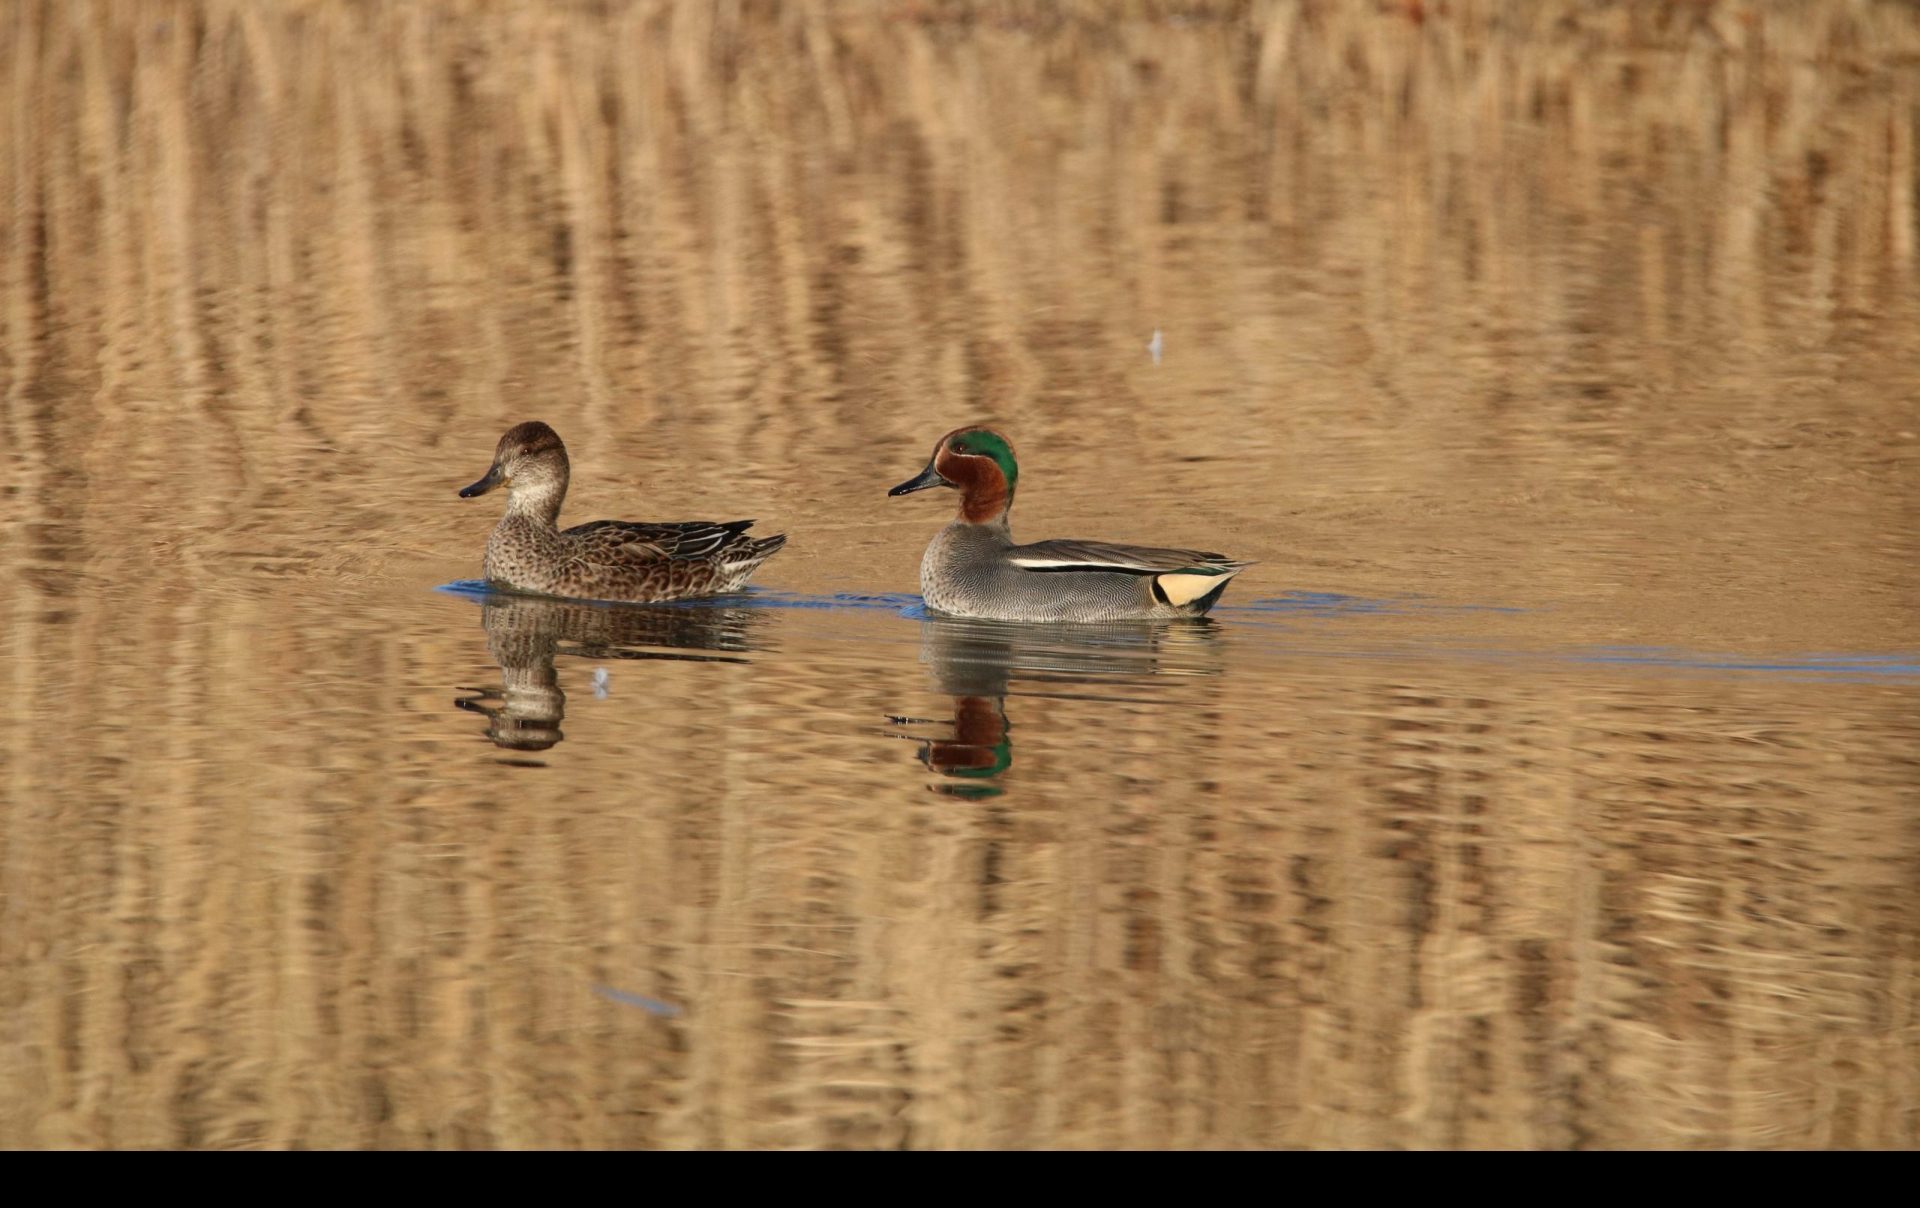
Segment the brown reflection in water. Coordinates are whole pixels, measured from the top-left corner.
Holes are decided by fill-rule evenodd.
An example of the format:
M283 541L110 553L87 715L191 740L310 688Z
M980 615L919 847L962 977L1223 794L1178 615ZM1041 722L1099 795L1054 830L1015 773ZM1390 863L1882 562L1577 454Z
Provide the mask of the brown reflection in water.
M1153 676L1139 694L1019 691L1005 704L1019 756L986 802L939 798L880 718L962 708L970 735L997 692L928 691L916 623L795 610L769 618L750 662L623 661L607 701L582 702L585 660L551 664L575 706L544 768L507 767L447 697L519 661L490 655L468 605L427 589L475 573L489 525L445 492L510 422L539 416L568 434L581 515L776 517L796 539L758 582L790 592L907 591L933 521L882 510L893 466L960 421L994 420L1021 442L1021 531L1228 549L1262 560L1231 600L1301 589L1520 605L1537 647L1626 642L1744 653L1912 650L1920 588L1920 307L1915 274L1919 17L1903 4L1514 5L1184 4L1178 21L1081 5L354 4L10 3L0 46L0 675L0 1143L24 1146L1914 1146L1920 1098L1915 685L1422 657L1442 621L1382 620L1404 657L1323 658L1226 616L1216 677ZM595 988L674 1003L660 1016Z
M989 779L1005 771L1012 763L1011 727L1006 715L1004 697L959 696L954 698L953 738L945 740L934 739L923 742L921 758L931 769L950 777L973 777ZM984 785L970 786L942 786L942 791L961 796L982 796L997 793L997 789Z
M1173 624L1092 626L1016 625L933 617L924 621L921 661L929 666L940 689L952 696L952 738L919 739L923 763L949 780L934 786L936 791L969 799L998 795L1000 787L992 783L1012 766L1014 750L1005 700L1017 679L1027 694L1151 702L1150 694L1124 695L1156 675L1219 675L1216 625L1205 619Z
M482 615L488 651L502 672L503 684L499 692L483 689L454 703L488 718L487 738L505 749L530 752L543 751L561 742L566 700L555 665L556 655L607 661L666 660L745 662L744 653L752 649L750 634L759 617L752 609L701 605L670 607L589 604L497 594L483 600ZM689 651L738 652L704 654Z

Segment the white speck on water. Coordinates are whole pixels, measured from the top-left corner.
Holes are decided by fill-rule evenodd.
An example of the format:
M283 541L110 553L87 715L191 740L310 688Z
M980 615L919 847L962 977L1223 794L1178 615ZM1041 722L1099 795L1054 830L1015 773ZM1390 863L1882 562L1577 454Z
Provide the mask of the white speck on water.
M592 685L595 697L603 700L608 698L610 677L608 671L602 667L595 667L592 676Z
M1156 328L1153 332L1150 340L1146 346L1150 354L1153 364L1157 365L1161 362L1164 344L1161 330Z

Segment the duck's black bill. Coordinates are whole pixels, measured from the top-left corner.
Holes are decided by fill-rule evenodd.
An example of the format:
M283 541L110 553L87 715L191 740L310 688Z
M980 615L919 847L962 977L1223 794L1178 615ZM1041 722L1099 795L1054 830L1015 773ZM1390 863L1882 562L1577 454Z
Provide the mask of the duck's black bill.
M926 468L916 477L893 487L887 493L889 497L899 496L934 487L952 485L937 472L931 460Z
M503 476L500 468L497 464L490 467L487 473L479 480L459 490L458 494L462 498L473 498L489 492L502 484Z

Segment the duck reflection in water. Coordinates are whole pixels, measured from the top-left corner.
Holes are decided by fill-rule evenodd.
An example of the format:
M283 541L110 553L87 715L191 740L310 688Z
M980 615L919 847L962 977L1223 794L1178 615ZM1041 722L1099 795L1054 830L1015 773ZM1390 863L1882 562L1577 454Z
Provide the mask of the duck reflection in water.
M940 690L953 697L952 738L927 738L903 734L920 745L920 761L947 780L932 786L933 791L966 798L988 798L1004 791L995 781L1012 766L1012 727L1006 708L1007 696L1152 704L1153 693L1126 692L1127 688L1148 687L1155 676L1203 676L1217 674L1219 625L1207 619L1152 623L1092 625L1036 625L929 616L923 623L921 661L928 665ZM894 716L893 724L910 727L945 725L944 721Z
M746 662L759 616L753 609L701 604L673 605L595 604L494 593L484 597L482 618L490 654L504 675L502 687L466 689L475 695L456 699L456 706L488 718L487 737L501 748L525 752L543 751L561 742L566 699L555 664L557 655L595 660L661 660ZM595 675L596 696L604 693L611 677Z

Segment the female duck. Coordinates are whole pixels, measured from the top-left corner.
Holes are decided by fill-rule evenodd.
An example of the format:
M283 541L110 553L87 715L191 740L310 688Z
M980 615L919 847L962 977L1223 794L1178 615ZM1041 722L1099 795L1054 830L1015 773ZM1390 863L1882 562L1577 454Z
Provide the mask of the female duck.
M505 485L508 490L507 510L487 541L484 568L487 579L521 591L545 595L627 602L660 602L736 591L765 560L786 544L784 534L756 540L744 534L755 521L646 523L601 520L562 530L555 526L569 482L569 460L559 436L546 424L537 421L518 424L502 436L491 467L481 479L458 492L468 499Z
M920 566L922 592L928 607L955 616L1016 621L1099 622L1200 616L1211 609L1233 577L1252 563L1201 551L1142 547L1074 540L1052 540L1018 546L1011 537L1007 518L1019 473L1013 450L1006 438L983 427L967 427L942 437L922 474L889 490L892 497L936 486L954 487L962 491L958 518L933 538Z

